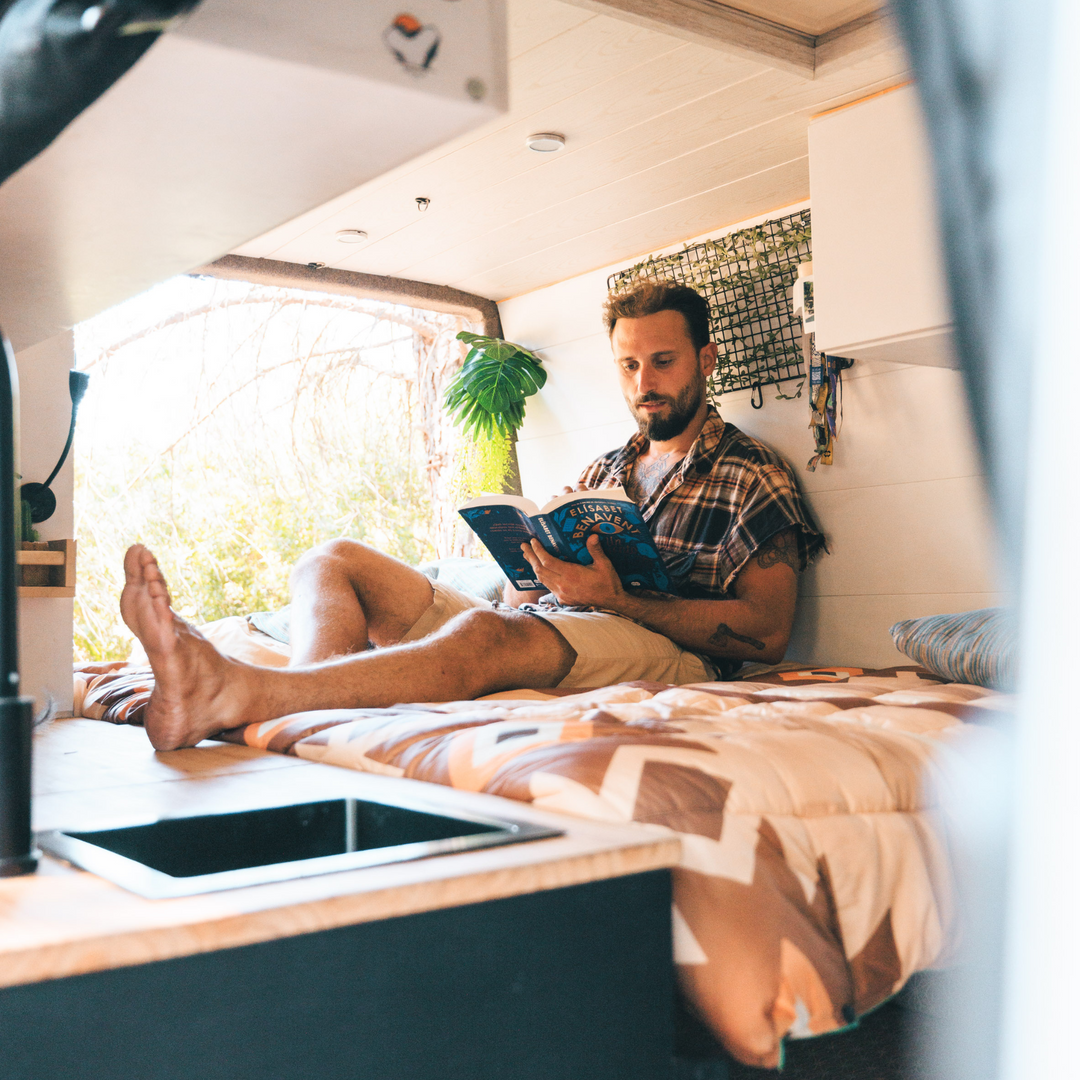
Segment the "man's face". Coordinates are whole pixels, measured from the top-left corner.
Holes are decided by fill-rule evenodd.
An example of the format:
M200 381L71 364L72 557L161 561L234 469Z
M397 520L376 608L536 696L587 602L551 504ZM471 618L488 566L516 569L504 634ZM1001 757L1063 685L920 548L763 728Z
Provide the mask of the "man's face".
M690 337L685 317L678 311L662 311L642 318L621 318L616 321L611 340L622 392L643 436L654 442L664 442L681 436L703 405L706 389L706 377L716 363L716 347L710 343L698 353Z

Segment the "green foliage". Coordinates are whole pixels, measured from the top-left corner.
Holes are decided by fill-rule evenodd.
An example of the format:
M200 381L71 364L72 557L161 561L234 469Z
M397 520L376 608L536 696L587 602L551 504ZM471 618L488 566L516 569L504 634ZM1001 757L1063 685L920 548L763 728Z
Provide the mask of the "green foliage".
M462 331L455 336L471 346L464 364L447 389L444 398L444 405L465 433L478 443L482 438L509 437L523 424L525 398L534 394L545 384L547 377L539 357L520 346L503 340Z
M482 437L462 447L459 452L457 470L453 485L455 500L459 503L486 493L499 493L504 490L511 471L510 438L497 433L490 438Z
M39 534L37 530L33 528L31 506L27 501L20 499L21 519L21 540L25 542L37 542L39 539Z
M289 603L289 574L298 557L316 544L339 535L366 541L412 565L434 555L421 530L430 513L429 501L405 461L383 461L376 468L324 474L314 492L292 491L260 467L258 478L243 477L221 461L176 463L171 457L157 461L135 487L126 490L122 476L105 481L76 472L80 497L80 584L75 603L75 656L88 660L123 659L131 648L131 636L118 617L117 599L123 586L122 558L129 543L142 542L157 554L168 581L175 610L196 624L260 610L274 610Z

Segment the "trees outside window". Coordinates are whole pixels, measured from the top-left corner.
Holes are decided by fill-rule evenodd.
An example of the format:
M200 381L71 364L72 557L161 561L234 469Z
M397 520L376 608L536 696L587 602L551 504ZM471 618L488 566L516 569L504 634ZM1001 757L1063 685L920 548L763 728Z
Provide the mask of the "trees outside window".
M442 407L443 390L465 355L456 333L475 328L462 317L359 298L204 277L172 279L75 327L77 365L93 376L81 414L77 444L75 514L81 570L75 613L75 650L79 660L124 658L132 641L118 614L123 552L134 541L144 542L160 556L178 612L197 623L287 604L289 569L302 552L319 542L343 535L369 543L411 564L471 551L471 532L457 528L455 507L470 486L455 463L468 457Z

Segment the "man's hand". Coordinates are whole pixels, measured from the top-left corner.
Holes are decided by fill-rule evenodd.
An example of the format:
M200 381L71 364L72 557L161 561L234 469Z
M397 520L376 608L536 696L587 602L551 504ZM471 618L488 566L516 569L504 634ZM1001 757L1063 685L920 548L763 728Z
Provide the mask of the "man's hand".
M546 551L538 540L534 539L528 544L522 544L522 551L533 569L535 575L563 605L597 607L616 610L624 595L624 591L619 576L603 551L599 537L594 533L587 538L587 548L593 560L592 566L562 560Z

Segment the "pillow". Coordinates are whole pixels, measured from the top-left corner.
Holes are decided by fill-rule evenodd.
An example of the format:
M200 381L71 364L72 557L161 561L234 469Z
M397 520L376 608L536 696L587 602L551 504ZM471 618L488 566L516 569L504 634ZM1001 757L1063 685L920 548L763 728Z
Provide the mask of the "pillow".
M960 613L931 616L899 622L891 627L890 633L897 648L915 662L950 681L979 685L990 689L1007 690L1012 688L1016 670L1017 636L1013 616L1007 609L993 608Z
M490 601L501 600L506 578L497 564L491 561L458 557L450 557L420 565L416 568L433 580L437 580L461 591Z

